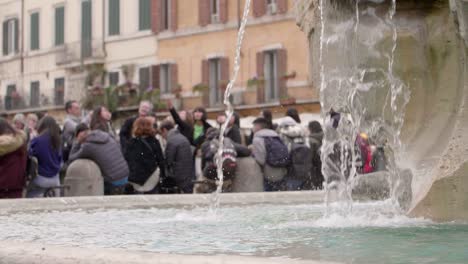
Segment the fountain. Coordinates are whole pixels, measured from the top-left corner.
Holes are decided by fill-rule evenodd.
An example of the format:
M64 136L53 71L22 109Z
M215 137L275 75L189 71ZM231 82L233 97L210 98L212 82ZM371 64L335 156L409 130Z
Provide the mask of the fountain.
M467 6L464 1L306 0L297 0L298 22L310 39L312 70L311 77L316 86L321 88L322 107L327 124L332 124L327 116L331 109L340 113L339 125L326 127L327 139L323 153L324 160L337 155L338 166L332 163L326 165L328 195L338 191L346 206L331 199L324 203L325 192L231 193L220 194L215 198L221 206L210 211L213 195L172 195L62 198L29 200L0 200L0 262L17 263L299 263L464 263L468 257L468 225L464 222L443 222L467 219L467 179L468 125L464 101L468 99L465 87L465 37L468 32ZM357 158L354 150L356 135L364 131L377 142L383 144L389 164L387 171L364 178L357 173ZM363 183L367 181L369 188L390 198L378 201L356 201Z

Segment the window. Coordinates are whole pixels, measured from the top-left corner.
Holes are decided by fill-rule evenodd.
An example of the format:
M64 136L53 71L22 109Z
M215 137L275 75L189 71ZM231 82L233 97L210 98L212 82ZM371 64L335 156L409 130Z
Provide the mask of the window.
M3 55L9 55L17 53L19 51L18 46L19 48L19 20L16 18L12 18L14 19L10 19L3 22Z
M39 13L37 12L30 14L30 49L33 50L38 50L39 48Z
M277 7L277 3L276 0L267 0L267 10L268 14L272 15L277 13L278 9Z
M216 58L218 59L210 59L209 62L209 82L208 84L210 93L209 95L209 99L210 105L215 105L221 102L220 82L221 78L220 59Z
M210 9L211 19L211 23L218 23L220 22L219 5L219 0L210 0Z
M39 107L40 95L40 82L38 81L33 81L35 82L31 82L30 89L30 107Z
M149 88L150 88L151 82L151 71L150 67L144 67L139 69L139 84L140 92L143 92Z
M65 9L62 5L61 7L56 7L55 10L55 46L60 46L64 44L64 29Z
M65 79L63 78L56 78L54 82L54 99L55 105L64 105L64 99L65 83Z
M112 86L117 86L119 83L119 72L110 72L109 75L109 85Z
M268 51L264 53L264 65L265 87L265 100L270 101L279 99L279 85L278 72L277 51Z
M110 36L119 35L120 33L120 0L109 0L108 22L108 35Z
M159 83L160 89L162 94L168 94L172 92L171 90L172 85L171 80L171 65L169 64L161 64L160 67L159 71L160 77L159 75L160 85Z
M13 99L12 97L13 95L16 91L16 85L12 84L7 86L7 90L5 98L5 109L8 110L12 110L14 105L13 103Z
M83 58L87 58L92 56L92 4L90 0L86 0L81 2L82 11L81 9L82 14L81 37L81 57Z
M151 4L150 0L139 0L139 29L140 31L147 30L151 29Z

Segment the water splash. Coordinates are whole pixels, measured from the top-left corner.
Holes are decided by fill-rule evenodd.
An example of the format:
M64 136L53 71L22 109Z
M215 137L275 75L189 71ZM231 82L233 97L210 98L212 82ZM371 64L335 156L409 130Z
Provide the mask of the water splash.
M375 145L384 148L388 162L389 180L392 191L392 198L397 197L401 169L399 158L403 152L400 136L404 120L405 109L410 97L409 89L394 72L394 65L398 36L394 18L396 14L396 0L387 1L353 0L344 1L330 0L319 0L320 22L320 94L325 137L322 148L323 172L326 181L325 186L327 192L326 201L329 203L331 193L337 194L337 198L344 203L343 214L349 214L352 209L352 188L355 176L359 174L358 168L362 165L362 157L355 148L357 136L363 132L369 135ZM387 15L382 17L381 12L388 7ZM392 199L397 207L398 203L397 199Z
M234 112L233 106L230 100L231 91L234 85L237 78L240 67L241 52L244 35L246 26L248 21L248 17L251 3L251 0L246 0L244 6L242 21L240 26L238 32L236 47L236 51L234 64L233 75L227 86L224 96L224 104L226 107L226 120L221 127L219 141L219 145L217 153L215 156L215 164L217 164L217 176L218 174L217 189L214 195L214 202L212 203L212 207L215 212L219 205L220 201L219 196L222 191L222 189L224 182L224 178L222 166L224 161L222 155L224 147L224 135L228 125L230 121L233 116Z

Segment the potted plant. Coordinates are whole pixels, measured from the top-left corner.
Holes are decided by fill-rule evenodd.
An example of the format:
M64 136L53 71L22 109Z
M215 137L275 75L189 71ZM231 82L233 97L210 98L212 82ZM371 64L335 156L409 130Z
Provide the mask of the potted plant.
M210 88L206 85L201 83L196 85L192 88L193 93L203 94Z
M259 87L257 86L264 84L265 80L263 78L259 78L256 76L255 76L251 78L247 81L247 89L251 90L255 90Z
M292 71L294 72L288 73L290 74L286 73L283 75L283 79L288 80L288 79L292 79L296 78L297 73L295 72L297 71Z

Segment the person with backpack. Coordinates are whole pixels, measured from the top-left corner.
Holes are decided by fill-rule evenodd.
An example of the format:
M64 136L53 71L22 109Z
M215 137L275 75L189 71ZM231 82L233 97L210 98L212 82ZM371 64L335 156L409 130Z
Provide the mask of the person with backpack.
M156 131L153 125L153 120L148 117L140 117L135 122L133 126L133 138L129 141L125 155L130 171L128 180L134 191L129 193L140 193L149 194L158 193L157 184L158 186L159 181L165 177L165 165L164 158L159 141L155 138Z
M269 126L268 121L264 118L257 118L253 123L253 128L254 136L252 146L252 155L262 169L264 177L265 191L279 191L284 190L284 179L287 173L287 169L289 165L289 154L287 146L282 141L277 133L267 127Z
M323 177L322 170L321 151L322 143L324 135L323 130L321 124L317 121L311 121L308 125L309 135L308 139L310 143L308 143L312 153L311 160L311 181L306 183L306 188L317 189L323 189L324 175Z
M219 140L220 130L211 127L207 132L206 139L201 148L202 152L202 161L203 175L209 180L214 182L218 180L217 169L217 157L219 146ZM249 157L251 153L250 149L242 145L232 141L233 140L225 136L224 140L222 156L223 162L222 169L223 167L223 176L225 181L229 181L233 179L235 175L237 167L237 157Z
M279 124L278 131L281 138L288 148L290 161L290 165L288 168L288 174L285 181L287 191L297 191L305 189L306 183L311 181L311 167L312 153L305 137L305 131L293 118L288 116Z

